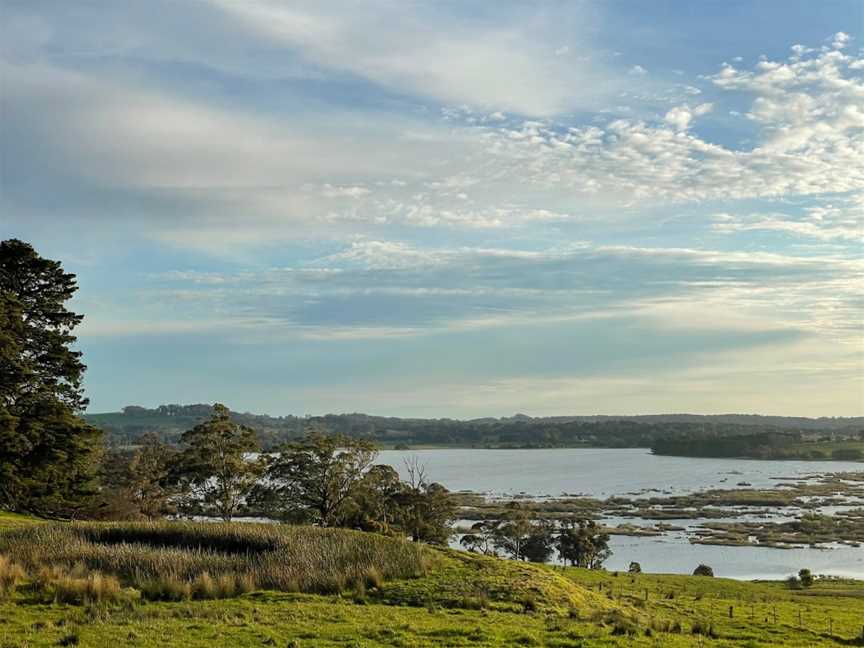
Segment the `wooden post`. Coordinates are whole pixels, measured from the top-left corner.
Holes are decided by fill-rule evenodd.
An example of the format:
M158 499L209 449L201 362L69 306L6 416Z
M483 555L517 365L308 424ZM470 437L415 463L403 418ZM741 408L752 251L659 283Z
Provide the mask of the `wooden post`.
M729 608L729 618L732 619L733 617L733 606L730 605Z
M798 625L800 629L802 626L802 615L800 607L799 606L798 613Z

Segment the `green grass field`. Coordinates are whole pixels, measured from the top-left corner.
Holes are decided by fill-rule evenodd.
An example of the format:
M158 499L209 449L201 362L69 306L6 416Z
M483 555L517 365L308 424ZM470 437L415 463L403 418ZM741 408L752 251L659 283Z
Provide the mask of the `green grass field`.
M0 646L176 646L186 648L201 646L591 646L835 646L864 645L864 582L820 579L808 590L791 590L781 583L751 583L703 577L618 573L534 565L421 547L423 573L400 573L413 568L414 547L395 561L374 553L400 550L401 541L338 531L344 538L335 547L352 555L352 570L361 574L372 560L393 570L374 582L347 579L339 593L323 594L258 589L214 599L193 594L177 602L125 597L81 604L60 603L46 596L34 566L28 563L27 576L0 601ZM142 537L140 527L113 526L138 534L107 537L96 525L84 525L94 542L109 547L98 552L102 572L118 574L124 588L134 582L128 563L112 571L110 556L115 547L123 557L137 549L143 556L158 549L197 552L199 561L243 554L235 544L216 552L213 538L290 538L293 544L317 542L320 530L289 529L256 531L243 525L202 532L208 544L193 549L188 539L198 526L159 525L171 542ZM16 545L9 538L56 538L55 531L20 535L35 520L0 513L0 552L15 561ZM85 563L97 554L76 553L82 546L53 553L52 561ZM22 564L38 560L19 553ZM92 564L74 568L86 572Z

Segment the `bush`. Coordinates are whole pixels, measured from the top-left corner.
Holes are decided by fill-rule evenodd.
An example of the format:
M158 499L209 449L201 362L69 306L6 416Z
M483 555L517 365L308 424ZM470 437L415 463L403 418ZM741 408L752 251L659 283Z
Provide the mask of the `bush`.
M641 573L642 569L640 563L634 561L629 564L628 571L630 573Z
M713 577L714 575L713 569L709 565L701 564L694 570L693 575L698 576Z
M718 637L711 623L703 621L695 621L692 625L690 634L706 636L712 638L716 638Z
M806 588L812 586L814 579L809 569L804 568L799 571L798 577L800 581L802 587Z

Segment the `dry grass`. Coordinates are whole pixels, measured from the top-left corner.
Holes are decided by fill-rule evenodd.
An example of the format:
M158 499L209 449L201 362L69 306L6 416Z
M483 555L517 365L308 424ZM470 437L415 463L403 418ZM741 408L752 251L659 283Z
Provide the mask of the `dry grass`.
M26 577L26 573L22 566L12 561L4 555L0 554L0 599L12 594L16 588Z
M106 604L132 602L140 595L132 590L122 588L119 579L112 575L106 575L96 571L90 571L81 563L69 569L57 565L42 567L33 581L35 588L45 599L59 603L82 604Z
M430 553L421 546L372 534L342 530L278 525L171 522L156 523L56 524L17 529L0 535L0 552L12 552L23 565L34 572L46 567L65 570L66 580L55 574L50 578L52 591L57 599L83 600L98 599L102 588L120 587L120 583L138 588L146 598L168 600L196 598L226 598L261 588L293 592L337 593L360 581L370 588L380 587L385 579L415 577L425 573ZM92 581L86 581L93 573L100 576ZM107 589L101 596L111 598Z

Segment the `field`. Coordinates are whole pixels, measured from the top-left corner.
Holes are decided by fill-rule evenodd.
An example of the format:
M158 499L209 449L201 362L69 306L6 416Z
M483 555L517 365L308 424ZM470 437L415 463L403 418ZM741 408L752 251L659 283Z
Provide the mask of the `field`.
M716 578L614 573L533 565L414 545L368 534L297 527L263 527L258 525L134 524L45 524L31 527L27 518L2 514L0 518L0 554L5 554L7 575L12 561L23 568L0 602L0 647L76 645L85 646L465 646L821 646L864 645L864 582L818 579L810 589L790 589L783 583L746 583ZM166 600L152 582L179 580L190 585L172 600ZM225 590L217 584L228 573L236 585ZM238 588L237 577L248 573L255 582ZM93 581L96 574L100 585L81 590L74 585ZM286 580L266 579L284 573L294 574Z

